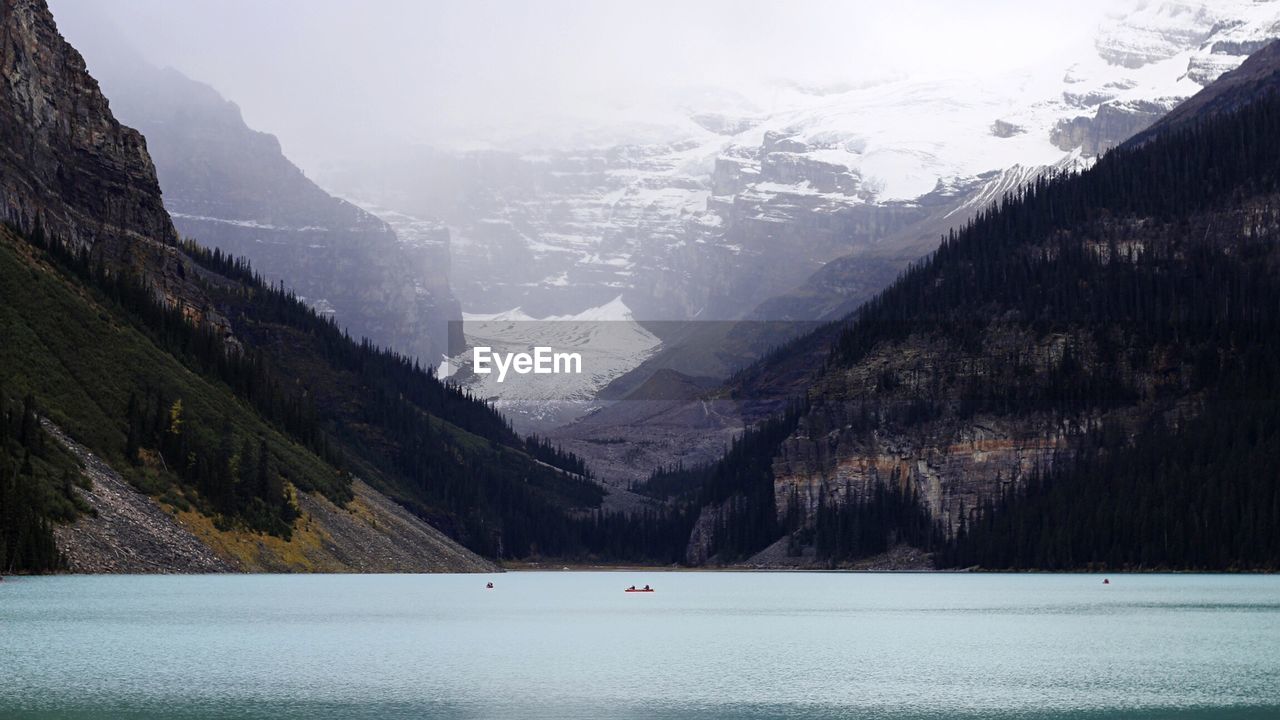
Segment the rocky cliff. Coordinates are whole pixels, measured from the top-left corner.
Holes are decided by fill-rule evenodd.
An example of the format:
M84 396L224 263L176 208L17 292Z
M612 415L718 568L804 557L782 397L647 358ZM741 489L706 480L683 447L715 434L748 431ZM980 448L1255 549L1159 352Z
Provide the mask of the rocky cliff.
M0 6L0 49L0 120L0 201L5 219L23 231L66 243L113 267L144 275L169 304L180 305L190 317L229 328L194 281L192 266L176 248L178 236L162 202L154 168L143 135L117 121L79 52L63 41L44 3L37 0L5 0Z
M128 244L139 242L172 244L177 236L162 203L154 171L142 134L117 122L79 52L63 41L49 13L38 0L5 0L0 5L0 98L3 181L1 188L5 218L28 232L40 227L45 234L100 252L121 253Z
M1070 452L1069 438L1099 418L1035 412L1017 416L943 411L936 417L920 408L963 406L963 387L990 381L992 366L948 343L920 337L901 344L886 344L849 371L828 373L810 391L815 404L774 458L775 498L780 515L791 512L811 522L821 506L835 507L868 502L879 484L911 488L937 520L952 530L959 526L961 515L1006 490L1020 487L1033 472L1048 469L1062 454ZM1063 336L1037 340L1000 328L983 344L1002 347L1021 357L1027 377L1053 372L1070 340ZM983 357L1005 352L984 350Z
M182 296L199 308L198 295L180 279L185 273L172 248L178 236L163 206L145 141L138 132L117 122L93 78L87 74L82 56L62 40L49 13L38 0L5 0L0 6L0 121L0 197L5 219L21 229L72 244L110 262L147 269L151 279L173 297Z

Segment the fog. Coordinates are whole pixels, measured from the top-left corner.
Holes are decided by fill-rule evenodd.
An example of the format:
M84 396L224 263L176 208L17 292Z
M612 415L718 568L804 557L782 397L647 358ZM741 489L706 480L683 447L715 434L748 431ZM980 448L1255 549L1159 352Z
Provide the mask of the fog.
M817 85L866 82L884 78L967 74L977 83L1018 68L1048 63L1088 40L1109 4L1100 0L1053 4L997 0L986 2L745 2L741 0L613 2L542 0L538 2L461 2L301 0L52 0L51 5L62 30L75 45L102 33L120 37L153 64L173 67L212 86L240 105L250 126L279 135L286 152L304 167L364 146L421 143L442 146L500 143L526 137L564 137L566 130L661 123L665 113L682 107L698 94L720 93L719 103L768 111L772 89L783 83Z

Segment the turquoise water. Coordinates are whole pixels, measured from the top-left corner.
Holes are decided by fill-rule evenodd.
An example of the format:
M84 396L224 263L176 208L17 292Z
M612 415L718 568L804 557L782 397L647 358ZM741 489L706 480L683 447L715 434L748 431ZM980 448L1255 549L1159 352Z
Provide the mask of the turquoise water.
M893 718L1280 718L1280 576L1111 575L1112 585L1088 575L993 575L583 572L522 572L485 576L246 576L9 578L0 583L0 717L7 718ZM658 592L644 596L620 592L631 583L652 583Z

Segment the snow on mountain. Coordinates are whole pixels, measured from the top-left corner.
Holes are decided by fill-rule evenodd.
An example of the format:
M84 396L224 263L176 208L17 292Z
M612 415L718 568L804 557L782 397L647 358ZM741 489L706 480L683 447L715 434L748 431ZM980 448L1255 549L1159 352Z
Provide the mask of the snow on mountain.
M763 300L791 289L828 261L900 233L946 206L988 199L1014 176L1032 177L1048 168L1077 167L1146 126L1279 32L1280 2L1170 0L1151 3L1104 22L1093 41L1060 64L992 77L891 77L817 87L769 81L752 90L693 87L672 95L665 106L629 107L593 123L565 121L560 136L491 137L485 148L460 152L416 149L369 161L370 172L348 167L325 178L350 196L374 201L408 215L438 218L449 227L453 251L452 285L467 310L490 313L520 305L535 316L573 314L621 295L641 319L730 319L743 316Z
M1114 22L1104 25L1099 31L1095 43L1099 58L1109 64L1134 69L1176 57L1191 49L1198 49L1211 40L1216 43L1264 42L1274 36L1275 9L1262 2L1251 0L1220 0L1211 3L1170 0L1165 2L1146 3ZM1238 55L1238 52L1222 53L1223 47L1210 48L1210 54Z
M1085 167L1097 156L1142 129L1280 32L1280 2L1170 0L1146 4L1105 21L1092 41L1059 63L992 77L889 77L817 87L791 83L763 83L754 91L695 88L672 95L669 106L626 109L627 117L594 125L566 123L562 137L492 138L485 148L466 151L412 148L327 172L323 180L348 196L376 203L406 216L438 218L448 229L452 250L452 288L475 320L571 318L617 302L640 320L731 320L749 316L767 300L793 292L829 262L891 242L904 242L900 255L924 253L948 225L1044 172Z

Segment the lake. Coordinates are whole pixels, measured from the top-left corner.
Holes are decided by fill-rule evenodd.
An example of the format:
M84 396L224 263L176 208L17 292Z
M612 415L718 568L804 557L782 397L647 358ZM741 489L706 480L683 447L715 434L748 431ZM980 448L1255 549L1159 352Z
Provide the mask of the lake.
M1259 718L1280 716L1280 576L1114 575L1057 575L634 572L521 572L481 575L215 576L71 576L5 579L0 585L0 718L700 718ZM623 594L625 586L648 583L653 594Z

